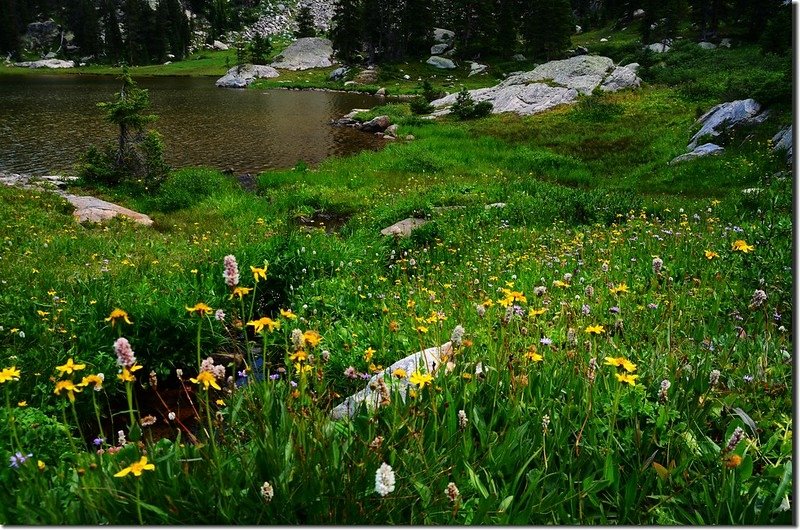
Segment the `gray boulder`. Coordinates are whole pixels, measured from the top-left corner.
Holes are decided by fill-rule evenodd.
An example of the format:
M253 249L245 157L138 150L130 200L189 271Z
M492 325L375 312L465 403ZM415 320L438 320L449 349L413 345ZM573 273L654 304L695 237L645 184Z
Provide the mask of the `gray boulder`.
M339 67L331 72L328 79L335 81L339 81L344 78L347 74L348 70L346 67Z
M383 116L378 116L368 121L361 124L358 128L363 131L373 133L382 133L389 127L391 123L388 116L382 115Z
M33 50L48 50L56 44L61 32L60 27L52 19L41 22L35 22L28 24L26 32L23 39L29 48Z
M731 48L732 42L733 41L729 38L722 38L720 42L720 47Z
M636 72L627 67L621 66L617 66L611 73L602 83L600 87L601 90L607 92L615 92L623 89L632 88L637 88L641 85L641 81L636 74Z
M450 43L454 40L455 36L454 32L446 29L438 28L434 28L434 40L438 43Z
M229 49L228 45L218 40L215 40L212 45L212 49L221 51L225 51Z
M432 347L408 356L392 364L379 374L374 375L369 381L364 389L348 397L330 412L331 419L338 420L352 417L356 412L362 403L366 403L368 410L373 411L380 407L381 397L378 387L379 379L383 380L394 396L397 391L404 402L410 385L409 379L412 373L421 369L426 372L433 374L452 353L452 344L448 342L439 347ZM393 374L397 369L402 369L406 375L402 378L397 378Z
M793 131L792 125L788 125L780 131L772 138L773 150L775 151L786 150L787 162L791 163L793 155Z
M526 57L522 54L516 54L512 56L512 60L519 62L525 61L526 59Z
M386 96L387 92L385 87L380 87L375 93L376 96L382 96L380 97Z
M427 223L429 220L411 217L400 221L392 225L381 230L381 234L385 236L408 237L413 230Z
M655 53L663 53L668 52L671 48L670 46L664 43L654 43L645 47Z
M470 77L474 75L478 75L483 73L487 70L488 66L475 62L471 62L470 67L470 72L467 77Z
M632 15L634 19L642 18L645 16L645 12L643 9L639 8L634 11Z
M17 67L32 68L50 68L54 69L73 68L75 65L74 61L67 61L56 59L44 59L44 60L20 62L13 64Z
M224 76L216 81L216 86L226 88L245 88L256 79L263 78L274 78L279 76L279 72L270 66L262 65L258 65L246 64L241 67L237 73L237 67L231 68Z
M324 68L333 65L332 60L333 50L331 41L328 39L315 37L299 38L289 46L277 57L277 61L272 63L272 67L290 70L305 70L313 68Z
M570 52L570 57L575 57L588 54L588 49L583 46L579 46Z
M712 50L717 48L717 46L711 42L707 42L703 41L698 43L698 46L703 49L708 50Z
M625 65L625 68L627 68L637 74L640 67L640 64L638 63L631 63L627 65Z
M447 58L442 57L433 55L426 62L426 63L440 69L452 69L457 68L453 61Z
M721 154L724 150L724 148L718 145L711 143L707 143L696 147L695 149L690 152L678 156L669 163L671 165L678 163L688 161L705 156Z
M701 138L708 137L716 138L726 131L742 125L761 123L765 117L765 113L761 113L762 108L760 104L752 99L746 99L723 103L715 106L697 120L701 126L700 130L695 133L686 149L692 151L698 145Z
M497 86L469 91L474 101L487 101L493 104L493 113L512 112L522 115L528 115L542 112L556 106L575 102L580 94L590 94L597 87L610 91L639 86L640 81L633 71L626 67L615 67L611 58L594 56L580 56L543 64L531 71L514 73ZM447 108L455 102L457 95L454 93L432 102L437 109L436 115L447 114Z
M433 55L438 55L442 54L450 47L449 44L445 43L438 43L440 44L436 44L431 47L430 52Z

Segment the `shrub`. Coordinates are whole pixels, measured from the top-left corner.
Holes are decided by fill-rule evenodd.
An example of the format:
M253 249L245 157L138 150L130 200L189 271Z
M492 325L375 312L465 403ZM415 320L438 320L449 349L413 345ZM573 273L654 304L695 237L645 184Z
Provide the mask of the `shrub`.
M425 80L421 87L421 92L422 96L426 101L430 102L445 96L445 93L440 90L435 89L429 81Z
M487 116L491 111L493 107L491 103L487 101L480 102L476 104L467 89L462 87L457 97L456 101L451 108L451 112L460 120L465 120L479 118Z
M421 115L430 114L433 110L433 106L423 97L416 97L410 101L410 109L413 115Z
M233 188L230 180L218 171L203 169L184 169L171 173L163 183L153 201L153 207L157 210L164 212L170 212L195 205L216 191Z

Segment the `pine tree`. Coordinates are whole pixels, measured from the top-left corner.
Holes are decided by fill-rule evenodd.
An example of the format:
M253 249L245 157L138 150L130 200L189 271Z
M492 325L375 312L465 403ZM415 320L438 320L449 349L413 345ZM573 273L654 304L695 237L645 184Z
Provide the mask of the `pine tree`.
M330 33L330 36L338 57L346 62L353 61L357 53L361 47L361 12L359 0L337 0L335 4Z
M269 55L272 50L272 45L268 36L263 36L257 33L256 32L250 43L249 52L250 50L250 59L252 64L265 64Z
M209 40L212 41L220 38L230 27L230 10L227 0L210 0L208 16L210 27Z
M316 26L315 26L313 14L309 5L306 4L301 6L296 16L296 20L297 28L294 32L295 37L299 38L310 37L315 37L317 33Z
M17 8L15 0L0 0L0 52L5 54L10 53L13 55L18 55L20 46L19 37L19 21Z
M150 59L147 47L148 41L148 26L149 18L146 10L150 10L149 3L145 0L126 0L125 5L125 57L128 63L134 65L148 64Z
M429 50L433 40L433 9L429 0L406 0L404 8L402 25L405 39L404 48L405 54L417 57L429 54Z
M569 0L535 0L531 5L524 18L522 29L527 46L534 56L550 59L554 58L569 47L571 43L570 36L574 29L573 17Z

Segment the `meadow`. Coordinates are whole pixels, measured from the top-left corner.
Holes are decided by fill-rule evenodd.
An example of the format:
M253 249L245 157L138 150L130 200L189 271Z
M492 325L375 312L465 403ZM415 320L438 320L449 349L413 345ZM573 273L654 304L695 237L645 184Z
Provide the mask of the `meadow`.
M762 59L753 47L718 51L717 63L730 66L722 77L699 50L677 46L678 61L666 67L644 54L642 90L585 97L577 105L530 117L500 115L469 122L421 120L402 102L375 109L366 116L387 113L413 141L398 140L382 150L259 175L255 193L242 190L233 178L208 168L175 170L156 194L130 188L75 187L150 214L156 223L149 229L119 218L101 226L74 224L67 203L44 191L1 188L0 384L4 397L0 445L0 523L15 524L789 524L793 519L792 440L792 182L782 154L769 150L769 138L790 119L777 58ZM765 124L735 133L723 154L671 167L667 162L685 150L697 114L732 95L759 90L774 110ZM397 359L450 341L453 362L432 372L384 373L381 404L361 407L352 419L331 421L329 411ZM381 237L379 230L412 214L430 220L407 238ZM324 214L335 223L310 230L301 219ZM609 55L630 53L623 38Z

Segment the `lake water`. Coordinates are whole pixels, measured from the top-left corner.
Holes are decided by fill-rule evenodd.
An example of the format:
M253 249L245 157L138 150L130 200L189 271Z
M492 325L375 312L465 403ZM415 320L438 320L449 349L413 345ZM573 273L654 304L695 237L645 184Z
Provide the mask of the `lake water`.
M255 173L267 169L293 167L299 160L312 165L330 156L347 155L366 149L378 149L385 142L372 135L349 128L329 126L329 122L356 108L369 108L379 103L380 99L367 95L311 91L222 89L214 86L215 78L154 77L136 79L140 86L149 90L152 112L160 117L152 126L161 133L166 144L165 156L172 167L205 166L221 169L232 169L237 173ZM120 87L120 82L112 76L34 75L25 76L0 76L0 171L38 174L73 173L73 165L90 144L98 145L114 140L115 128L104 122L96 103L110 100Z

